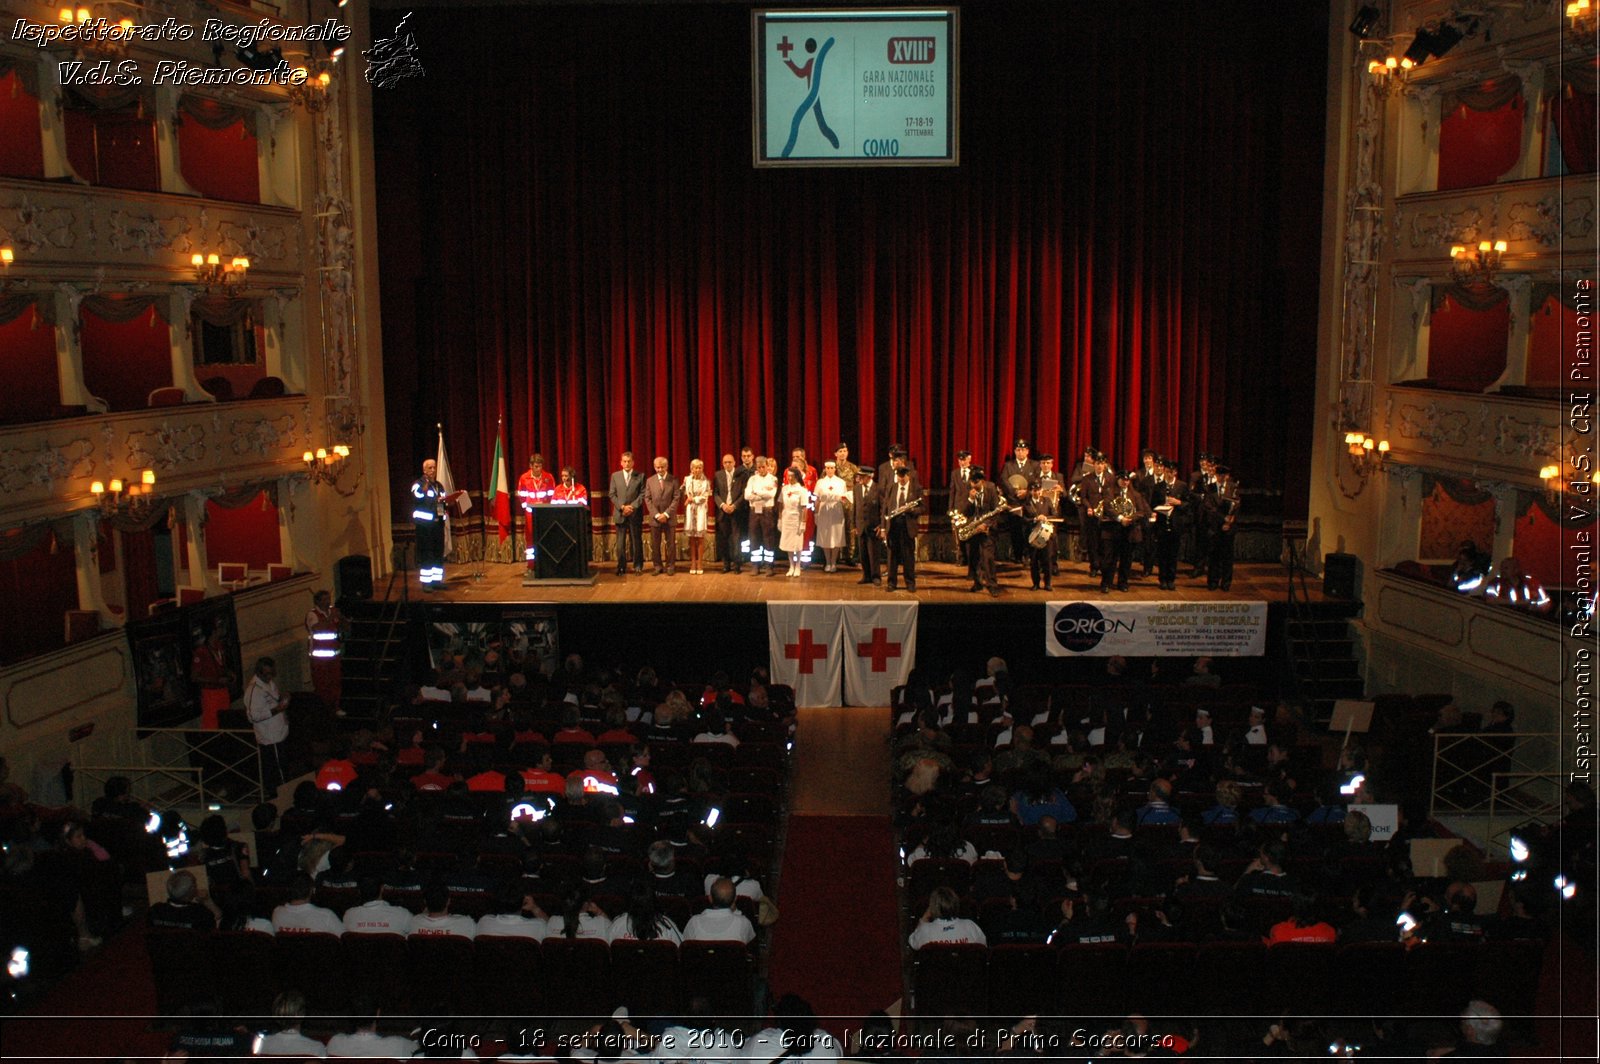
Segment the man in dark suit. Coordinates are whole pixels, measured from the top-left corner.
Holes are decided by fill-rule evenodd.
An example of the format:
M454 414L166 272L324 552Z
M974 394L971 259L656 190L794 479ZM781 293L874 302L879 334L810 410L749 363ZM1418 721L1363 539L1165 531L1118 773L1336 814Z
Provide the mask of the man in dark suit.
M1205 500L1215 493L1217 482L1215 456L1208 453L1200 453L1198 461L1200 466L1189 478L1190 493L1195 502L1196 509L1203 509ZM1206 574L1211 553L1210 542L1210 525L1205 519L1192 522L1192 553L1194 568L1190 575L1196 577Z
M1140 465L1133 470L1132 489L1149 501L1154 493L1154 487L1160 476L1160 470L1157 464L1157 453L1147 446L1140 453ZM1146 535L1137 548L1138 557L1145 576L1150 575L1155 565L1155 555L1156 539L1155 535Z
M970 560L969 571L973 581L971 590L975 592L986 589L991 596L998 596L1000 592L995 573L993 530L996 519L992 519L967 540ZM994 484L987 481L981 468L973 467L969 474L972 486L965 499L957 503L954 509L971 522L1001 506L1001 494Z
M1039 464L1031 457L1029 441L1019 437L1014 440L1012 456L1005 461L997 485L1008 506L1020 506L1037 485L1039 477ZM1010 550L1009 560L1022 561L1025 557L1029 524L1018 515L1009 515L1004 519Z
M1099 516L1100 505L1116 488L1109 474L1105 454L1096 451L1093 461L1093 471L1076 483L1082 540L1088 559L1090 577L1100 574L1101 549Z
M716 541L723 572L742 572L741 544L745 541L749 512L744 493L749 474L736 465L732 453L721 456L721 468L713 477L712 491L716 514Z
M863 464L858 469L852 488L851 524L856 541L856 551L862 571L861 584L874 584L881 578L880 569L881 560L877 530L882 517L881 498L871 465Z
M948 482L949 486L948 500L951 511L957 509L969 493L972 458L970 450L961 449L956 454L957 465L952 471ZM957 541L958 556L962 564L967 566L970 576L972 567L968 543Z
M1102 549L1100 572L1102 593L1111 590L1114 578L1116 591L1128 592L1133 549L1141 539L1143 526L1147 523L1151 511L1144 497L1131 487L1132 475L1128 470L1116 474L1116 488L1106 495L1104 511L1099 521Z
M635 573L643 573L642 499L645 477L634 469L634 457L632 452L623 452L620 458L620 469L612 474L608 494L613 507L613 517L617 530L616 575L623 575L630 560Z
M1233 575L1235 526L1239 510L1239 490L1228 466L1216 465L1214 471L1216 482L1213 490L1204 496L1201 503L1203 524L1206 528L1208 555L1206 572L1209 590L1230 590Z
M1159 585L1162 590L1174 590L1177 573L1179 546L1183 524L1190 520L1189 489L1187 483L1178 479L1176 463L1163 457L1158 467L1161 474L1152 487L1149 501L1155 513L1152 528ZM1172 508L1162 513L1164 507Z
M681 483L669 472L667 458L658 456L653 461L655 473L647 479L643 491L644 511L650 527L656 574L664 573L675 575L675 521L682 496Z
M912 476L916 477L916 466L914 461L909 458L908 452L904 444L896 443L891 443L888 452L889 460L879 465L877 471L875 479L880 492L887 490L894 485L895 467L896 458L900 460L912 471Z
M915 526L923 507L923 489L903 451L892 459L894 478L880 490L880 501L886 526L887 563L887 590L897 590L897 572L903 568L907 589L912 592L916 591ZM889 519L897 508L906 511Z

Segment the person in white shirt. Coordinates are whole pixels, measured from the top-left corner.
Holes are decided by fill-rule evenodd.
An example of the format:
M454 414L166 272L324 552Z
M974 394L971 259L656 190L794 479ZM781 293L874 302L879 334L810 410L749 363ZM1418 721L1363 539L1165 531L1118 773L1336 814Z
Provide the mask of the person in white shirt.
M477 937L513 937L530 938L541 941L549 935L547 914L538 906L531 894L522 894L513 887L502 900L503 912L485 915L477 921Z
M344 930L348 934L394 934L403 936L408 933L413 917L411 911L382 900L382 880L375 876L365 876L359 880L361 903L346 910L343 919Z
M302 994L294 989L278 994L273 1005L273 1015L279 1022L279 1030L259 1035L253 1046L253 1055L272 1057L322 1058L328 1055L324 1044L301 1034L301 1025L306 1013L306 1003Z
M608 938L610 942L634 940L640 941L651 940L667 941L676 945L682 943L682 934L674 922L658 910L654 890L647 883L636 885L630 895L628 910L611 921Z
M838 476L836 462L831 460L824 463L823 474L817 481L815 492L815 546L823 551L826 573L836 572L839 555L847 540L847 510L852 504L851 493L844 480Z
M692 917L684 930L683 941L737 941L748 944L755 939L755 931L749 920L734 907L736 903L736 889L732 881L726 877L715 880L710 889L711 907Z
M1215 740L1211 714L1208 709L1201 708L1196 710L1195 725L1201 735L1201 744L1206 745L1214 745Z
M804 470L792 466L785 471L778 514L779 548L787 553L789 561L788 577L801 576L803 555L808 557L806 540L807 518L813 506L812 492L804 485Z
M763 894L759 880L735 875L727 878L734 884L736 897L744 897L758 903ZM705 895L710 896L713 887L719 876L714 874L705 876L704 887Z
M471 939L476 936L476 922L469 916L449 914L449 890L441 883L433 883L426 888L424 894L425 912L412 917L408 936L453 935Z
M917 950L934 943L987 945L986 935L975 922L959 916L960 901L952 889L940 886L932 891L924 914L909 939L910 949Z
M808 1002L794 994L786 994L772 1006L772 1025L763 1029L747 1042L744 1055L751 1061L798 1060L839 1060L842 1056L840 1044L818 1025L814 1011Z
M609 941L611 930L611 920L593 900L584 897L582 890L568 896L565 913L549 916L547 938L552 939L560 937Z
M776 518L775 503L778 493L777 479L772 473L772 459L762 455L756 459L756 473L747 479L744 496L749 505L749 544L750 556L758 576L764 570L769 577L773 572L774 549L776 542Z
M1266 712L1264 708L1256 706L1251 706L1249 721L1244 738L1247 745L1267 745L1268 741L1267 731L1265 726Z
M290 901L275 908L271 917L275 934L304 933L324 933L341 936L345 929L339 917L330 910L313 904L309 901L313 888L313 880L309 874L300 871L291 878L289 890Z
M263 657L258 660L251 678L244 690L243 699L247 716L253 727L257 743L261 747L263 772L269 785L274 787L285 780L281 748L289 733L286 711L290 700L281 697L275 680L276 672L275 660L270 657Z
M725 720L719 711L713 709L706 712L704 719L705 730L693 737L692 743L721 743L736 748L741 741L727 728Z
M330 1057L352 1057L395 1060L408 1059L418 1053L420 1048L417 1042L402 1036L387 1036L376 1033L380 1012L374 992L366 988L356 992L352 1000L351 1011L357 1025L353 1032L335 1035L328 1041L326 1053Z

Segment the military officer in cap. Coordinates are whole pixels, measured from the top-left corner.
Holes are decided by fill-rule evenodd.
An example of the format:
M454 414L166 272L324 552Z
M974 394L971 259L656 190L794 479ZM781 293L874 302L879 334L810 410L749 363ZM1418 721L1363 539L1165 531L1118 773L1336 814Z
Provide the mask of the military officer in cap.
M996 518L992 518L965 542L969 550L969 574L973 580L971 591L987 590L991 596L998 596L1000 592L995 572L994 529ZM969 475L970 488L965 497L954 509L970 522L1002 506L1002 496L994 484L987 481L982 467L972 466Z
M1205 496L1202 504L1203 522L1206 526L1209 553L1207 573L1207 589L1230 590L1233 573L1235 526L1239 511L1239 493L1230 468L1224 465L1214 466L1216 482L1214 490Z
M1014 440L1012 456L1004 463L997 486L1009 506L1020 506L1037 484L1039 473L1038 463L1030 457L1031 448L1028 440L1020 436ZM1020 516L1008 515L1005 522L1009 530L1010 560L1020 562L1024 561L1029 526Z
M1216 490L1216 461L1214 455L1202 452L1199 456L1199 468L1190 476L1190 492L1197 505L1197 509L1203 509L1204 500ZM1206 574L1210 554L1209 534L1211 530L1205 520L1197 520L1191 523L1193 536L1191 555L1194 568L1190 575L1195 578Z
M1132 488L1133 472L1121 471L1116 474L1116 488L1103 499L1100 509L1099 522L1102 547L1100 568L1102 593L1110 591L1115 579L1115 590L1128 592L1133 547L1142 539L1142 530L1152 512L1143 496Z
M1105 455L1097 450L1092 458L1092 471L1075 484L1083 546L1088 558L1090 577L1099 575L1101 571L1102 551L1100 539L1100 521L1101 505L1115 489L1114 478L1110 475Z
M1178 478L1176 462L1160 456L1157 469L1160 475L1155 481L1148 499L1153 511L1149 538L1154 540L1159 587L1163 590L1174 590L1177 575L1179 543L1183 528L1192 518L1188 483Z

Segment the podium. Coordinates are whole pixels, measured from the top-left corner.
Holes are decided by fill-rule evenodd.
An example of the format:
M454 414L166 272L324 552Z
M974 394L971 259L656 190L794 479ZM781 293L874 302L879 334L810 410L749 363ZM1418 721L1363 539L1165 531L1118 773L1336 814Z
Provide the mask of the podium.
M585 505L547 505L532 506L534 566L523 582L525 586L537 584L591 584L595 581L589 566L591 510Z

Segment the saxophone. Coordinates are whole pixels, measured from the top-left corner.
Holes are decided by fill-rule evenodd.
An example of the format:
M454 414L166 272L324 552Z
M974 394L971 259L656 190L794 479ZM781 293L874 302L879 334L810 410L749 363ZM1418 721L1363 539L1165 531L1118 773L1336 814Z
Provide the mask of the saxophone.
M999 506L983 514L971 519L962 518L961 524L955 527L956 534L958 541L965 542L977 535L988 530L987 524L1001 514L1007 512L1020 512L1020 507L1011 506L1002 502Z

